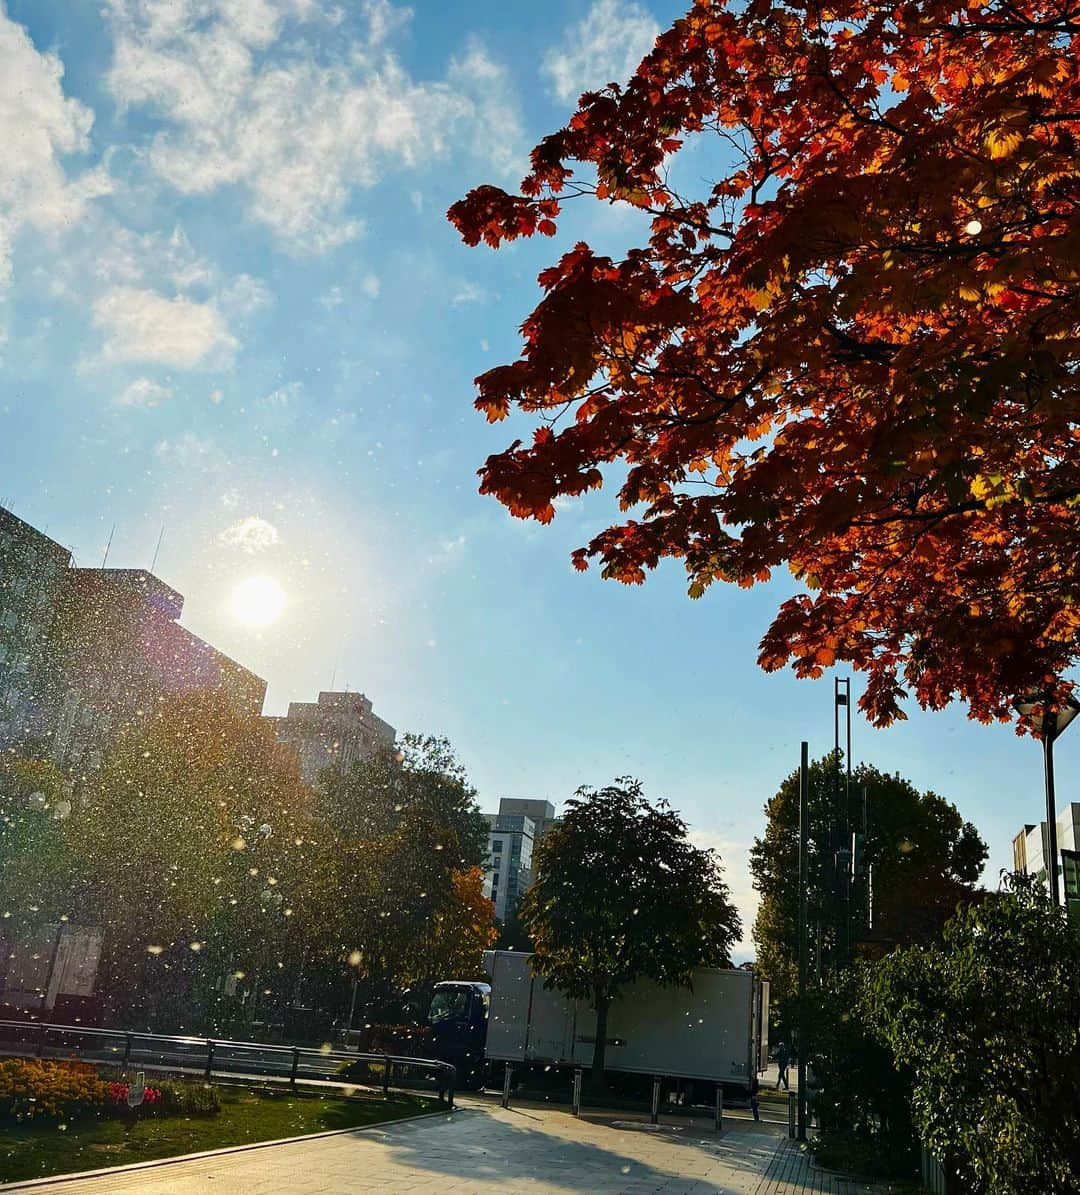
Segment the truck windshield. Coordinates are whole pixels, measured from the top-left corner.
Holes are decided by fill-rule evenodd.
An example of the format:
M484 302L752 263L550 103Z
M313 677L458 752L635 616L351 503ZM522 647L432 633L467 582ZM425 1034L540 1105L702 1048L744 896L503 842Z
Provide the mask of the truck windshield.
M468 1014L470 992L467 988L447 988L436 991L432 1000L429 1015L429 1022L433 1024L444 1021L464 1019Z

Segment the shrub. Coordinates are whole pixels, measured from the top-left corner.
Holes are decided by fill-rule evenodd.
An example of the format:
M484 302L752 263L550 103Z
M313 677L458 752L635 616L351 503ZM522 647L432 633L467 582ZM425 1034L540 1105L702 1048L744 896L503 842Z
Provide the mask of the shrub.
M17 1058L0 1060L0 1120L22 1121L41 1118L57 1121L72 1119L101 1111L107 1106L108 1096L107 1088L92 1066L83 1063L43 1061Z
M218 1089L210 1084L169 1080L162 1080L157 1085L161 1095L161 1101L156 1109L167 1115L192 1115L207 1116L217 1114L222 1107Z

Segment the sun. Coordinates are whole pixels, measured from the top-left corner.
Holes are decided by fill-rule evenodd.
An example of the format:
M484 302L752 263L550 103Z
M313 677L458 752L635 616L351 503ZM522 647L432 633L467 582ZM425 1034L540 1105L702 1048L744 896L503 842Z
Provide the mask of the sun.
M278 581L269 576L252 576L236 584L232 589L229 600L230 611L236 620L254 629L264 629L277 621L283 612L286 604L285 593Z

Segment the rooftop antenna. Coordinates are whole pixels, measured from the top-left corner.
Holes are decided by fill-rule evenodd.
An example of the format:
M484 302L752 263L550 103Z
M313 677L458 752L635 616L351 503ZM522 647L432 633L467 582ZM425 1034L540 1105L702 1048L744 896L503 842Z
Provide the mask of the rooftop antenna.
M163 522L159 535L151 563L149 572L153 573L158 557L163 538L165 528L165 524Z
M105 549L101 568L105 569L106 564L111 546L112 541L115 530L115 522L112 526Z
M330 685L330 691L333 692L334 690L334 684L336 680L336 664L333 669L332 674Z

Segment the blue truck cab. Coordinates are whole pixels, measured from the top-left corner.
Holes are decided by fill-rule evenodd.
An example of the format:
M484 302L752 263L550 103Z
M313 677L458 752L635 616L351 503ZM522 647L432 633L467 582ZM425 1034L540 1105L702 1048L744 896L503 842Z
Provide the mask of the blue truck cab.
M491 985L481 982L445 981L436 984L429 1008L428 1021L431 1031L432 1052L435 1058L454 1064L457 1069L459 1086L466 1088L478 1086L482 1079L491 995Z

